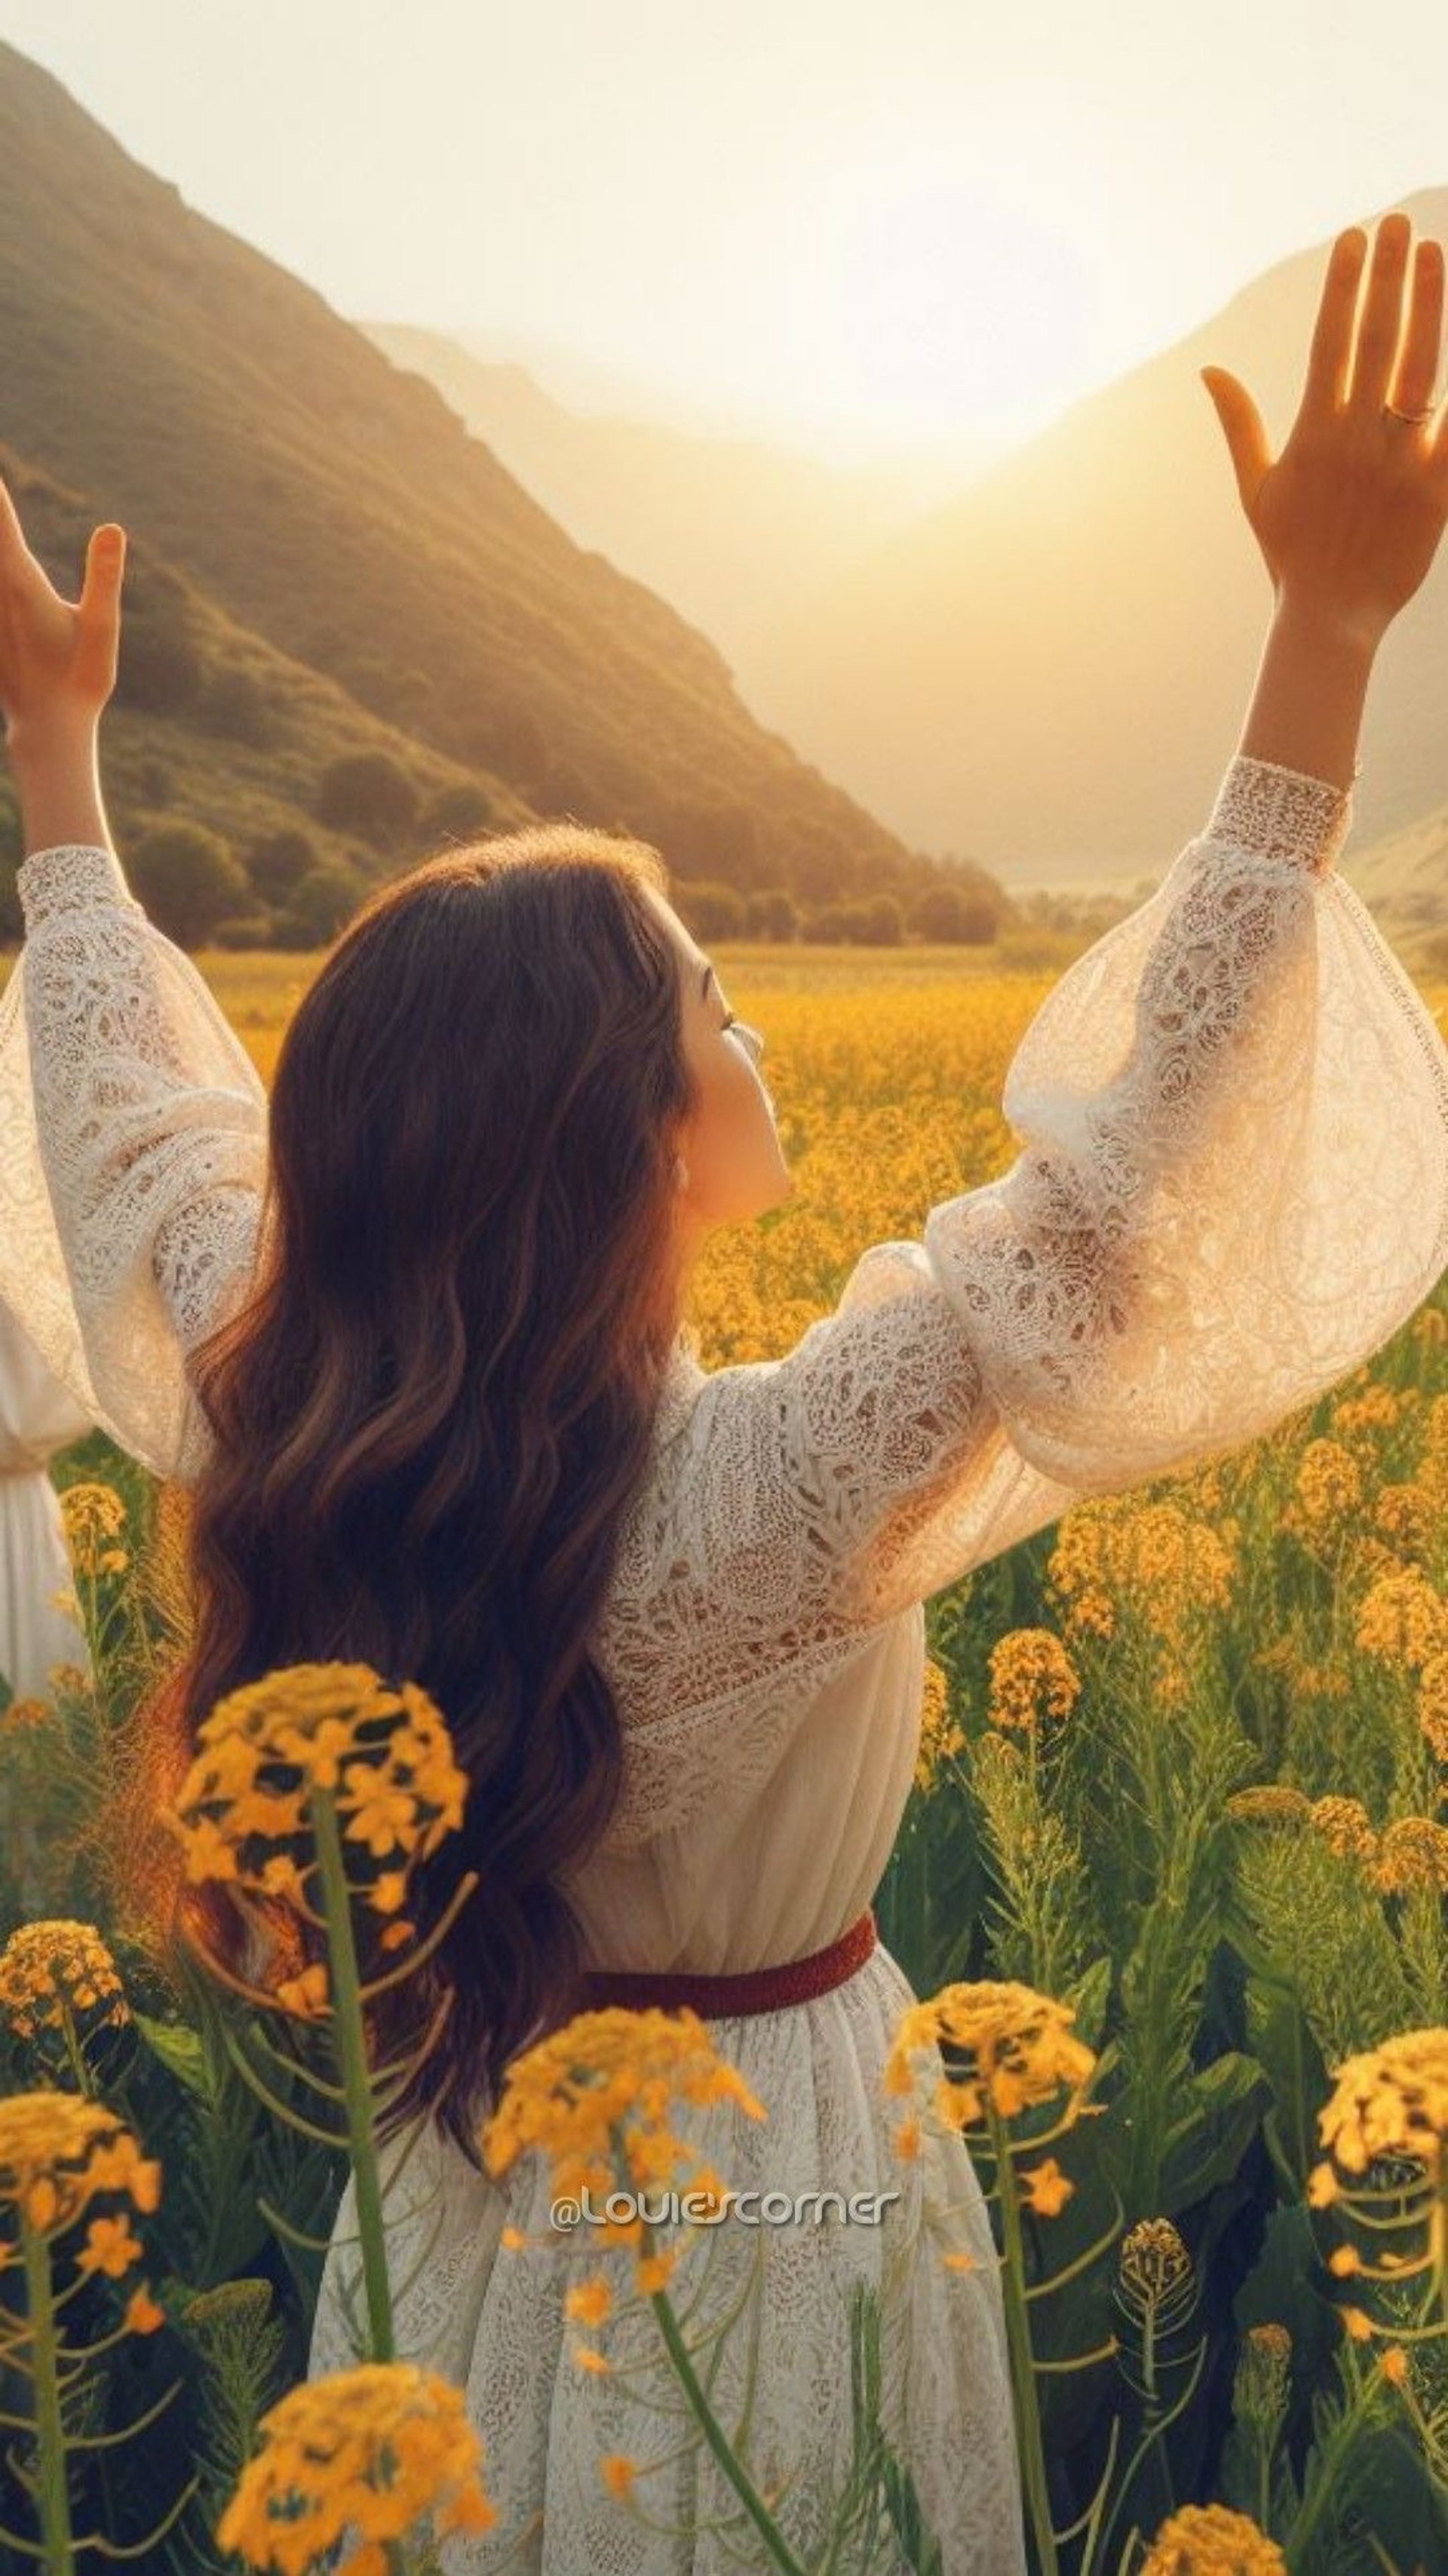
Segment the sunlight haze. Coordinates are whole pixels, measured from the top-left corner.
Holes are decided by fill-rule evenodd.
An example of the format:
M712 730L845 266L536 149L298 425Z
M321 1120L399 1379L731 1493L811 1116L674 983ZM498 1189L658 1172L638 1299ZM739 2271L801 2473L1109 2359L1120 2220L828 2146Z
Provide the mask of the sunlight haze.
M567 351L676 423L769 436L841 461L958 437L1001 449L1199 324L1258 272L1445 175L1448 20L1410 4L1385 42L1370 22L1294 1L1265 11L1231 0L1194 20L1117 0L1084 14L1060 0L1020 13L901 0L886 14L852 0L698 0L685 12L661 0L546 0L478 10L459 0L416 0L407 8L297 0L0 0L0 34L50 68L135 157L178 186L187 202L289 267L351 320L413 324Z

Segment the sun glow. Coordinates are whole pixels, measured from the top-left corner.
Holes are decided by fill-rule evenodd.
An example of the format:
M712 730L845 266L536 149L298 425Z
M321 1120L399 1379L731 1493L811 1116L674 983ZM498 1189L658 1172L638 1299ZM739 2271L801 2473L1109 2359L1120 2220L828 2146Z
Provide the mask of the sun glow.
M833 151L802 179L790 247L799 278L790 390L819 413L888 443L974 433L1004 447L1029 434L1070 401L1091 370L1097 318L1096 267L1102 210L1098 202L1088 231L1070 200L1079 190L1083 140L1079 116L1053 153L1052 121L1065 112L1015 91L976 97L966 133L860 137L859 151Z

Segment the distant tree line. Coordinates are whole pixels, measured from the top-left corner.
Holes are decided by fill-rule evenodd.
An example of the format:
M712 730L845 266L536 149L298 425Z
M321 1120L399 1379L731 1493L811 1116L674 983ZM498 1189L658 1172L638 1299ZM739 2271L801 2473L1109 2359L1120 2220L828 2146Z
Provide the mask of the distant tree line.
M254 837L242 848L209 826L182 816L154 821L127 838L126 873L150 916L180 947L311 949L331 943L369 892L406 858L464 842L498 826L492 801L481 783L462 779L427 797L401 761L380 747L333 758L318 777L313 808L318 825L359 845L343 857L300 825ZM813 848L806 828L789 844L795 886L759 882L772 861L757 818L736 805L683 801L661 812L653 831L539 796L544 809L652 839L669 868L675 905L697 939L894 947L912 943L983 946L1012 940L1024 966L1057 962L1050 935L1082 926L1080 906L1040 896L1015 906L982 871L968 864L929 883L811 894ZM242 665L209 674L190 660L183 628L143 627L130 664L130 688L151 702L194 687L213 721L261 743L273 718L261 683ZM0 798L0 847L13 853L0 870L0 938L19 940L23 929L14 883L19 826ZM135 782L152 809L164 806L172 784L167 761L154 754L139 762ZM744 882L697 870L700 858L741 871ZM1027 923L1046 935L1037 961L1022 926Z

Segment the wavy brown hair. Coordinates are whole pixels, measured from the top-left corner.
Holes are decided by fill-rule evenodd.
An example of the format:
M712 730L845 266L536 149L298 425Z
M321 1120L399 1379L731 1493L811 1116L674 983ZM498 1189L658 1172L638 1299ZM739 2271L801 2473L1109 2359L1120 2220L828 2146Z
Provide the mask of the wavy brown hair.
M651 845L569 822L484 839L429 861L372 895L335 944L288 1026L271 1089L269 1171L256 1272L245 1303L194 1355L194 1380L216 1437L191 1506L192 1633L169 1697L179 1752L221 1695L291 1662L346 1659L422 1685L440 1707L471 1783L462 1825L417 1872L422 1930L471 1868L480 1880L430 1967L374 2008L374 2039L391 2057L451 1988L442 2040L389 2110L389 2125L428 2109L476 2162L476 2121L514 2051L568 2016L582 1959L580 1928L557 1880L595 1846L618 1795L622 1759L618 1712L589 1642L611 1579L622 1516L645 1471L655 1404L680 1315L673 1153L696 1092L684 1052L677 957L643 889L666 890L664 863ZM222 1890L189 1893L181 1911L238 1963L248 1928Z

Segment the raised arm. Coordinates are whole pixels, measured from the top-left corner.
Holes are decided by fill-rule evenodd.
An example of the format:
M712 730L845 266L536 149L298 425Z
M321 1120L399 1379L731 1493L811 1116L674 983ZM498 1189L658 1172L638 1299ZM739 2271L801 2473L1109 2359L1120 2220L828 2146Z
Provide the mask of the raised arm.
M209 1432L187 1381L186 1358L245 1286L254 1264L265 1169L267 1099L254 1067L190 960L154 927L129 892L106 825L97 772L96 716L61 706L48 719L17 727L10 748L22 799L27 853L17 879L28 937L0 1005L0 1127L7 1144L0 1180L0 1285L55 1372L118 1442L159 1473L190 1477L205 1455Z
M810 1681L825 1681L861 1634L1048 1524L1083 1494L1126 1489L1262 1435L1379 1349L1431 1290L1448 1260L1448 1050L1420 996L1333 862L1348 836L1360 720L1377 644L1393 608L1424 577L1448 508L1448 468L1420 426L1342 411L1335 333L1349 333L1363 237L1347 235L1334 251L1314 353L1314 401L1300 447L1272 469L1298 497L1294 536L1269 477L1242 466L1251 502L1272 531L1278 594L1246 723L1204 831L1184 847L1149 901L1113 928L1059 980L1026 1032L1006 1075L1003 1107L1023 1146L1009 1172L930 1209L917 1240L879 1243L860 1255L836 1305L781 1359L722 1370L702 1388L688 1430L669 1446L666 1507L634 1532L614 1668L658 1714L629 1732L629 1787L611 1832L623 1844L685 1821L681 1800L740 1793L764 1772ZM1421 267L1411 328L1395 395L1413 411L1436 363L1442 256ZM1395 288L1388 255L1368 302L1367 351Z

